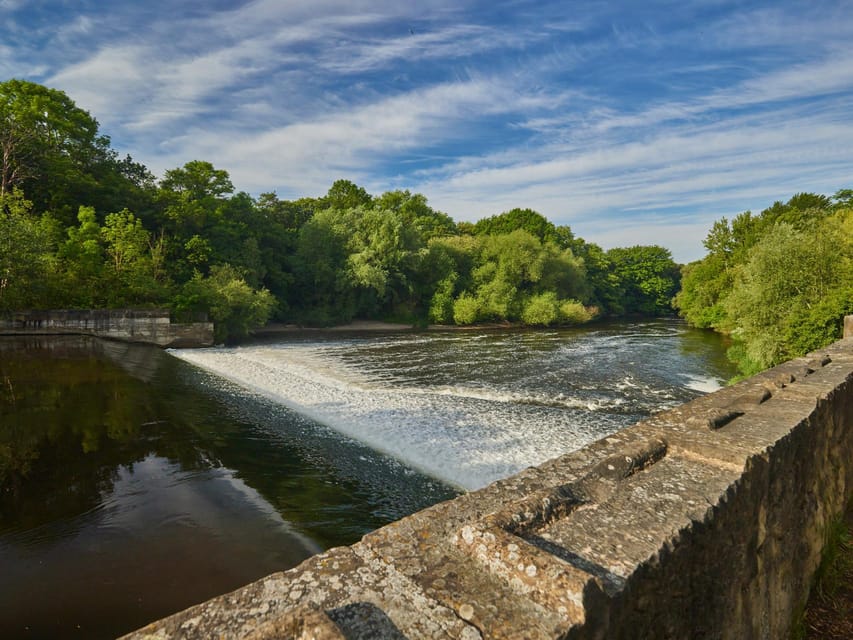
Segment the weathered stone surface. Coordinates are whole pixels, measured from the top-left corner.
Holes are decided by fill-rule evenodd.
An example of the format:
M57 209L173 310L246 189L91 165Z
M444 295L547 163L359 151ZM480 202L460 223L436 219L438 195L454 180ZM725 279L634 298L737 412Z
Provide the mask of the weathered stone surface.
M787 637L793 611L806 600L809 582L818 564L825 529L853 494L853 339L846 339L815 353L650 418L588 446L454 500L434 506L375 531L350 547L330 550L289 571L279 573L145 627L127 638L313 638L335 640L342 638L575 638L705 638L758 639Z
M112 310L78 310L17 312L5 317L0 316L0 334L22 335L45 334L82 334L123 341L154 344L163 347L194 347L211 346L213 342L213 323L205 322L179 324L171 323L169 312L165 310L149 310L116 309Z

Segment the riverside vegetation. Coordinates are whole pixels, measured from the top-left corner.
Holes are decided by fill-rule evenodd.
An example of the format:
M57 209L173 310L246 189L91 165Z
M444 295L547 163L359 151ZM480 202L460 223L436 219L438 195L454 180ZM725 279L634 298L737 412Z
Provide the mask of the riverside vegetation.
M376 196L348 180L337 180L324 196L284 201L271 192L255 197L235 190L228 173L203 160L192 160L156 179L144 165L116 153L92 116L75 105L63 92L20 80L0 82L0 312L28 308L103 308L133 306L166 306L181 320L206 312L215 323L217 339L237 338L269 320L322 326L361 318L444 324L511 322L534 326L582 323L599 316L682 314L690 323L731 334L735 340L731 353L746 374L828 342L840 333L840 317L853 309L851 190L840 191L834 198L804 193L754 216L748 212L716 223L706 239L707 257L680 270L667 249L655 245L605 250L574 235L568 226L556 226L531 209L515 209L473 223L457 222L430 207L425 196L401 189Z

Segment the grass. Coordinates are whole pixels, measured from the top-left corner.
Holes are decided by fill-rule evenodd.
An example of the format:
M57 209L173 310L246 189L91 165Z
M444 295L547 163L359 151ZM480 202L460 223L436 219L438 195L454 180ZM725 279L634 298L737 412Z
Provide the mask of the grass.
M821 564L817 571L808 602L802 612L795 617L792 632L792 640L843 639L853 639L853 501L851 501L844 515L833 523L828 529Z

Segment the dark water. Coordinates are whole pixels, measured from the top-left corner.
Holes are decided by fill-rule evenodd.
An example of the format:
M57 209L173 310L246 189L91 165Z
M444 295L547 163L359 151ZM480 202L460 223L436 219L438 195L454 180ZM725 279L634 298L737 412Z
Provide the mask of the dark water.
M456 492L267 401L241 397L236 389L211 384L207 376L157 349L74 337L0 339L0 620L0 638L109 638L278 570L290 568L322 548L353 542L369 530L452 495Z
M0 638L111 637L272 572L291 567L319 549L355 541L367 531L459 492L453 486L473 486L527 464L544 450L553 455L619 428L657 409L690 399L733 374L717 337L669 320L651 323L605 325L573 331L407 335L291 339L286 342L175 355L199 357L207 371L224 365L230 378L254 390L247 390L157 349L82 338L0 338ZM376 447L407 461L407 465L359 442L371 442L372 431L412 450L403 456L385 442ZM418 464L433 455L448 457L443 465Z

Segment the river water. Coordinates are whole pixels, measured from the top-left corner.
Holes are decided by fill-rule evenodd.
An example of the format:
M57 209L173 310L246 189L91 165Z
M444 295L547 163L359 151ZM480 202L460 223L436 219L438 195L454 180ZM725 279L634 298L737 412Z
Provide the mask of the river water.
M289 568L320 549L353 542L368 531L414 511L588 443L652 413L713 390L734 374L719 337L670 319L554 331L474 331L420 334L305 334L233 348L170 351L78 337L0 339L0 637L111 637L277 570Z

